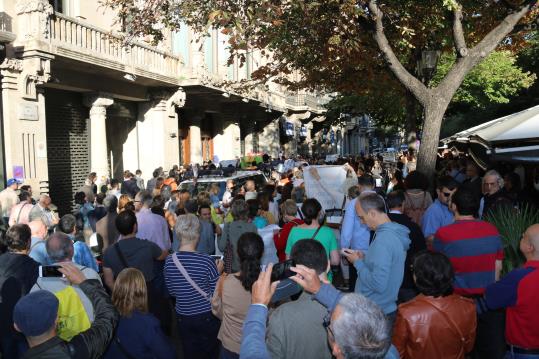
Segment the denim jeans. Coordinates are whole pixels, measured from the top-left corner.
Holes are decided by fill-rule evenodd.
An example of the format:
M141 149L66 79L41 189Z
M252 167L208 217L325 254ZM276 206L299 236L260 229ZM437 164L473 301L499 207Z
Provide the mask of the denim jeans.
M539 359L539 354L523 354L515 353L510 350L508 350L505 355L504 359Z
M221 345L221 348L220 355L219 359L239 359L239 354L228 350Z
M221 322L210 312L200 314L191 316L177 315L178 327L182 343L184 354L183 358L196 359L217 359L219 354L219 342L217 337Z

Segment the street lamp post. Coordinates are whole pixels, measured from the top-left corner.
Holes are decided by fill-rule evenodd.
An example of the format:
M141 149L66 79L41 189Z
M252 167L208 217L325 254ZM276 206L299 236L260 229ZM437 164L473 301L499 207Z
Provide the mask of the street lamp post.
M434 50L424 49L421 53L421 58L417 61L416 70L418 76L421 80L424 85L428 87L431 80L436 70L441 53L442 52L438 50ZM409 135L408 142L409 146L415 149L415 145L412 144L416 137L416 133ZM425 113L423 110L423 122L425 118Z
M421 52L421 59L417 61L417 67L416 71L421 78L423 82L427 87L435 72L440 56L441 52L437 50L430 50L426 49Z

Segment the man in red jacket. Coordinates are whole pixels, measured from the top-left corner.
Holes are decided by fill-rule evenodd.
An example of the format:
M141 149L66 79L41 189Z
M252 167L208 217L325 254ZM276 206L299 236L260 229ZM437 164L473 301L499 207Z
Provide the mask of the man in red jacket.
M526 263L520 268L513 270L501 280L487 287L484 297L479 303L483 309L485 305L491 309L506 308L506 321L505 334L508 345L508 352L506 358L512 358L516 359L523 358L529 359L534 358L539 358L539 312L536 307L539 302L539 224L534 224L525 231L520 243L520 249L526 259Z

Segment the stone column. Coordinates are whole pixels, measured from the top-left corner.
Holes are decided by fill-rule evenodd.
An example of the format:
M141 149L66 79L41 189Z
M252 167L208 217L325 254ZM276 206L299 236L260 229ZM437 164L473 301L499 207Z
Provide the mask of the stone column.
M305 142L307 146L307 151L308 155L312 155L313 153L313 141L312 134L313 124L314 123L310 122L305 125L305 126L307 130L307 136L305 140Z
M203 161L202 158L202 152L201 129L200 130L201 123L201 118L198 116L189 119L189 131L190 153L190 163L193 164L197 163L201 165Z
M114 103L114 101L111 95L102 93L98 94L86 95L83 100L85 105L90 108L89 116L90 124L90 163L91 171L97 173L98 183L102 178L104 176L109 178L109 169L107 152L108 150L107 144L106 121L106 108Z

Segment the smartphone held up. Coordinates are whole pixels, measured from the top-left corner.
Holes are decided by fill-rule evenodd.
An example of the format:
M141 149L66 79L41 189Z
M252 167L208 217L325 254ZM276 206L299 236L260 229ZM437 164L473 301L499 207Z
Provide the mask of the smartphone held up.
M295 272L291 271L290 268L294 266L296 266L295 265L292 259L289 259L284 262L278 263L273 266L271 276L271 280L272 282L286 279L295 275Z

